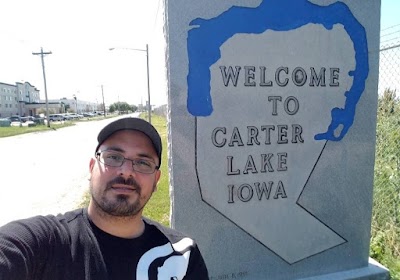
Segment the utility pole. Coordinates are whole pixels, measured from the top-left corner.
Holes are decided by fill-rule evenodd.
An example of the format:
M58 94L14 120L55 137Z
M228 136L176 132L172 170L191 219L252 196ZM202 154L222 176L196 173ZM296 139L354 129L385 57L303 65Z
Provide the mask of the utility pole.
M45 69L44 62L44 55L52 54L52 52L43 52L43 48L41 46L41 50L40 53L38 53L32 52L33 55L41 55L41 59L42 67L44 82L45 95L46 105L46 110L47 126L50 128L49 114L48 105L47 86L46 83Z
M101 85L102 95L103 105L104 117L106 117L106 111L104 99L103 85Z
M118 97L118 113L120 116L120 105L119 94Z
M151 123L151 110L150 93L150 85L149 68L149 57L148 44L146 44L146 49L147 67L147 80L148 98L148 115L149 123Z

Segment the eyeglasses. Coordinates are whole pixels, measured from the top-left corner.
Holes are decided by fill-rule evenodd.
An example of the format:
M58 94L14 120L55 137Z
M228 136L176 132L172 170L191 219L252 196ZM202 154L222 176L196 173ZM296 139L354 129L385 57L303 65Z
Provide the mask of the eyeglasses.
M130 159L126 158L122 155L119 153L112 151L101 151L103 152L98 152L97 151L96 156L100 162L108 166L115 167L121 167L124 163L126 161L131 161L133 170L142 173L147 174L151 174L155 172L159 167L153 162L149 160L145 159L138 158L136 159Z

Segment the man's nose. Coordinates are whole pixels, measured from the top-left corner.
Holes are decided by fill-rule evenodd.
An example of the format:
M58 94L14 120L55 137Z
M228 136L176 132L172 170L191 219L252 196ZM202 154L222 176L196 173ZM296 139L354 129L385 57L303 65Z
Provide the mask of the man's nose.
M121 167L120 166L121 174L127 177L134 176L136 173L133 168L133 162L130 160L125 159Z

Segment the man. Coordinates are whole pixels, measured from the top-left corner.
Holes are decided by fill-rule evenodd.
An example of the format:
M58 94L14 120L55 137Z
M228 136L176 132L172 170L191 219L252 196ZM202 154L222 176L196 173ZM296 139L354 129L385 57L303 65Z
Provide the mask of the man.
M146 279L208 279L207 269L201 254L193 240L179 232L165 227L142 216L143 209L154 191L161 174L160 170L162 147L160 136L152 125L140 118L124 118L115 121L106 126L100 131L94 157L90 161L90 186L91 200L87 209L80 209L56 216L40 216L12 222L0 228L0 279L14 280L29 279L67 280Z

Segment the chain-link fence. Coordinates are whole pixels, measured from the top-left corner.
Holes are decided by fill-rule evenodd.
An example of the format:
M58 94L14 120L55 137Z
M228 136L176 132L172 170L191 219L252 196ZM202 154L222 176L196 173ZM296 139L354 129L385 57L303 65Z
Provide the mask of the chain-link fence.
M389 268L393 279L400 279L400 102L398 96L398 92L400 89L400 40L394 43L391 39L392 43L381 44L380 53L379 78L379 86L378 117L377 121L375 167L374 194L374 200L372 224L371 255ZM385 42L383 36L381 38L381 43Z
M394 90L399 89L400 91L400 39L397 43L382 45L380 51L379 79L379 87L378 91L381 96L385 90L388 89Z

